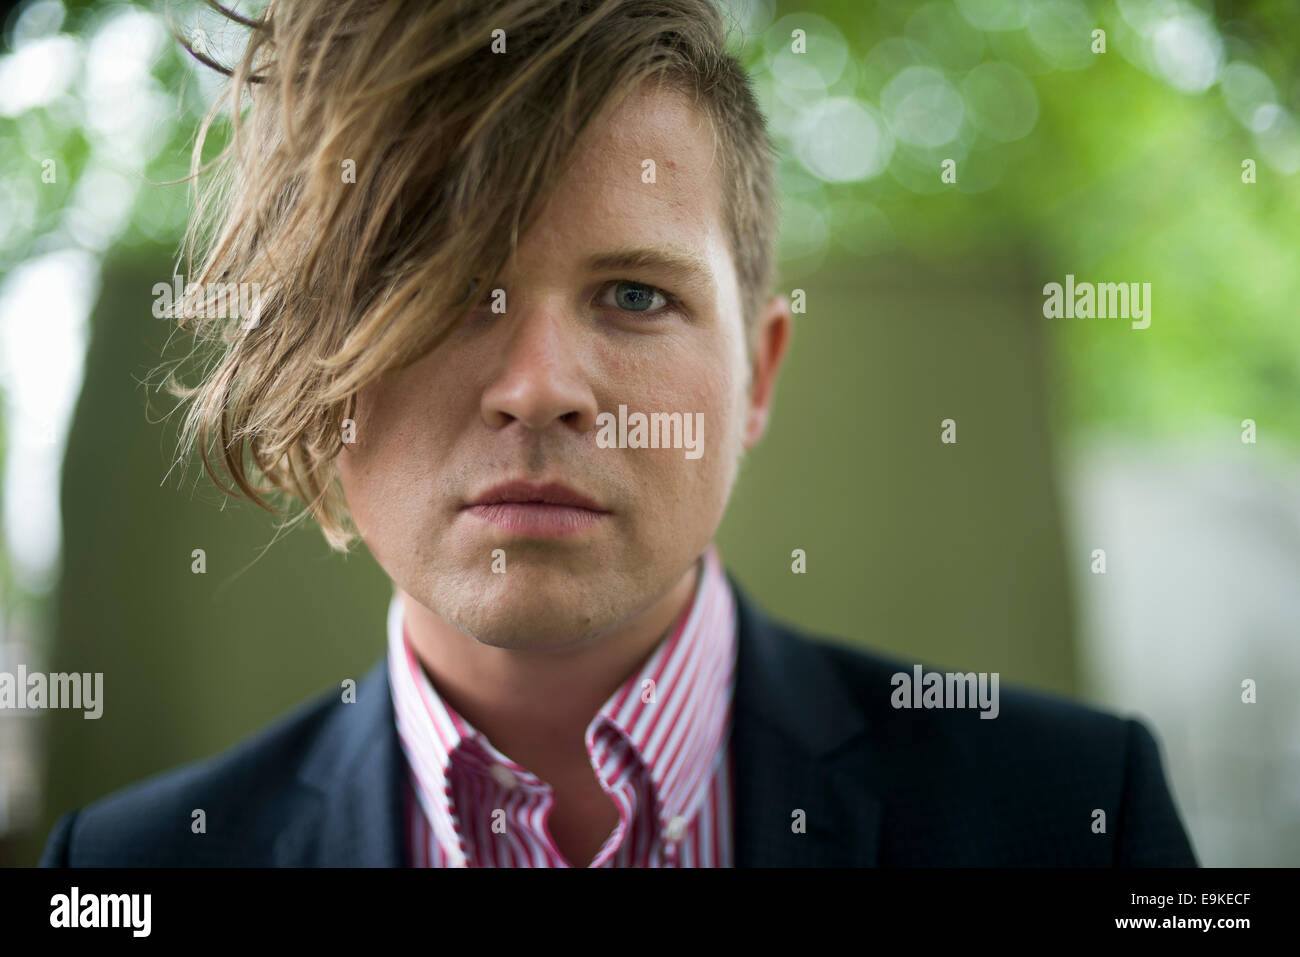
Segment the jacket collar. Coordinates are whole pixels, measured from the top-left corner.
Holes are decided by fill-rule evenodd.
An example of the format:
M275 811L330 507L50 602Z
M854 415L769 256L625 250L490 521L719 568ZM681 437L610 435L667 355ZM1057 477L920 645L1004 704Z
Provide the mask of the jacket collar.
M740 867L787 866L872 866L876 865L882 805L874 779L880 764L874 759L868 724L819 647L767 618L729 576L738 601L738 645L735 724L732 738L736 771L735 794L736 864Z
M876 863L882 804L875 779L878 768L866 722L819 648L767 618L728 574L737 607L737 656L733 730L735 859L737 866L871 866ZM298 776L308 802L294 814L273 848L275 864L283 865L396 867L406 865L403 761L395 725L386 661L382 658L358 684L355 703L334 708Z
M405 783L385 660L381 659L357 684L355 702L332 709L323 732L300 770L299 782L311 796L311 805L293 816L293 822L283 831L273 851L277 865L393 867L406 866L407 858L403 800Z

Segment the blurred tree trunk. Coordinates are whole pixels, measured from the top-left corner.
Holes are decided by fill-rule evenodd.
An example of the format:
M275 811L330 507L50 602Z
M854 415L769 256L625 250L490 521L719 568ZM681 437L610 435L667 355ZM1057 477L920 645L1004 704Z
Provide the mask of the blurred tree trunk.
M47 819L26 853L33 860L57 815L157 771L222 750L316 691L361 674L383 653L388 582L362 546L347 560L331 554L314 523L286 535L254 563L276 531L270 515L246 503L220 509L220 496L195 464L166 474L174 457L176 415L164 424L157 421L176 401L139 385L160 361L170 322L152 317L153 284L171 280L171 251L159 248L122 253L105 264L102 296L94 309L84 383L69 435L63 474L63 572L57 595L51 671L103 672L103 717L93 721L69 711L47 713ZM206 552L206 574L192 573L193 549Z

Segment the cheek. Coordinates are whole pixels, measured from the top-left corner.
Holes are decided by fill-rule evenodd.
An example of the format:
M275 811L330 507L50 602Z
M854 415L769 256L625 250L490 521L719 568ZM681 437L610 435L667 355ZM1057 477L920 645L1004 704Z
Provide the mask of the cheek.
M388 472L384 467L385 447L364 429L359 428L357 442L341 451L337 461L337 471L347 506L358 531L368 544L377 530L382 531L383 511L376 507L384 502L386 494L382 477Z
M395 488L429 474L438 459L429 452L446 442L452 411L445 406L448 391L431 388L428 383L457 380L454 373L449 374L434 365L433 357L426 357L413 365L390 375L363 391L358 398L356 412L357 444L351 448L351 470L359 485L385 482Z
M351 448L344 448L336 459L335 466L346 507L352 522L363 541L367 541L372 525L369 505L370 497L367 492L357 455Z
M725 504L733 476L744 409L736 373L731 365L714 360L675 364L671 373L658 379L639 405L629 407L649 412L679 412L700 426L691 432L700 452L699 458L688 458L686 449L658 450L630 450L646 484L655 486L649 492L660 500L666 509L685 515L700 517L718 512Z
M363 537L393 534L391 516L410 513L411 500L421 492L420 463L430 461L420 450L420 430L416 426L421 416L410 395L387 382L381 386L372 386L359 396L354 414L356 441L340 452L337 462L340 483L352 517Z
M716 465L729 461L734 452L737 439L743 430L745 416L744 385L745 373L743 352L732 337L723 335L718 342L711 343L711 350L701 353L705 358L684 368L685 378L681 390L692 410L704 412L705 442L706 453Z

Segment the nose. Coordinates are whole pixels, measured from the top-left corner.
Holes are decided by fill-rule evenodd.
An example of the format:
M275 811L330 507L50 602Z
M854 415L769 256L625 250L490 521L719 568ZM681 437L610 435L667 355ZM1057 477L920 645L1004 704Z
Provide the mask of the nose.
M513 316L514 321L503 323L502 345L498 368L481 397L481 416L490 429L500 429L517 422L531 431L539 432L558 422L580 434L594 429L598 412L596 399L583 368L582 330L559 307L538 305L528 307Z

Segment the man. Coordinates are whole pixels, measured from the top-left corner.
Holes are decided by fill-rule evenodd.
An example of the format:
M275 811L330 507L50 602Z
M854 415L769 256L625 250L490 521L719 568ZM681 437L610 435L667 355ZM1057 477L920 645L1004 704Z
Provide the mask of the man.
M259 284L257 314L195 324L224 337L221 358L193 391L187 432L215 473L260 502L269 490L298 497L338 548L356 532L394 582L386 658L350 694L326 693L226 754L158 777L62 818L43 858L51 865L700 866L809 865L1185 865L1195 861L1164 781L1154 740L1142 725L1027 692L1007 691L990 711L898 708L897 686L913 667L807 637L770 620L730 581L712 544L745 451L763 435L792 322L785 298L768 295L775 221L770 144L745 74L725 52L721 19L706 0L626 0L615 2L376 4L360 0L275 7L256 25L229 102L255 104L212 196L223 196L198 282Z

